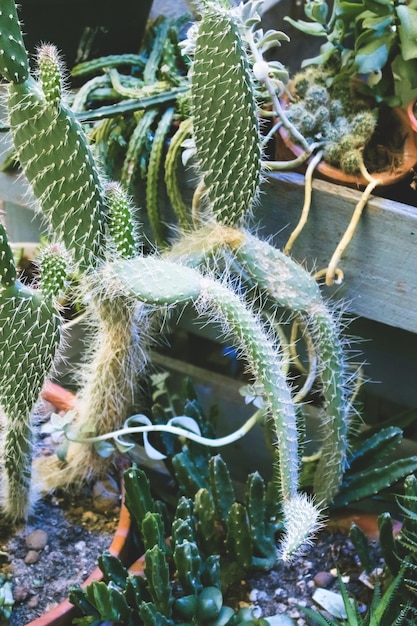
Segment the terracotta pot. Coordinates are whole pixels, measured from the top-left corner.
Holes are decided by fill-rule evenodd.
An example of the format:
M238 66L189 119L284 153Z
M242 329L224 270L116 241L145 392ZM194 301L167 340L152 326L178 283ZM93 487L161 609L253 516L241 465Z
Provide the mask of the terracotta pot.
M362 530L370 541L377 541L379 538L379 531L378 522L379 514L375 513L367 513L363 511L357 511L348 507L346 510L331 515L328 521L328 528L332 530L337 530L343 532L348 533L353 523ZM393 520L393 529L395 534L399 533L402 526L401 522L397 520Z
M407 112L410 125L414 132L415 134L416 132L415 140L417 143L417 119L416 115L417 111L417 100L413 99L409 104L407 108Z
M109 548L110 553L125 562L129 561L129 556L130 548L129 544L130 524L130 516L128 510L122 502L118 524ZM69 602L70 601L66 599L58 605L38 618L30 622L27 626L71 626L73 620L78 614L76 607ZM75 395L59 386L48 381L44 386L42 393L42 398L55 405L58 410L69 410L77 406L77 400ZM92 582L102 579L102 572L97 566L82 584L83 588Z
M398 107L393 110L399 121L404 132L405 138L403 148L403 157L402 162L398 167L381 172L375 173L370 172L373 178L377 178L379 186L387 186L395 184L399 182L407 176L412 173L413 169L417 162L417 145L414 133L410 131L409 114L405 109ZM323 179L350 187L359 188L364 188L368 184L364 177L359 174L355 175L350 175L345 173L341 170L326 163L322 160L316 168L316 173ZM302 148L294 144L287 130L282 126L278 132L276 154L276 160L285 160L300 156L303 152Z

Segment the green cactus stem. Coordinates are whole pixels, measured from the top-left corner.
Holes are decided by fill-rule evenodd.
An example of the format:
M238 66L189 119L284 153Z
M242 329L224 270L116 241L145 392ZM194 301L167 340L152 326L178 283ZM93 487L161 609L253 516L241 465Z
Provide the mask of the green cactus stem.
M154 138L150 154L146 182L146 199L149 221L156 241L158 245L163 246L165 239L164 226L160 216L160 203L159 185L162 169L162 159L164 146L174 118L175 109L171 106L163 114L155 132Z
M337 321L324 302L316 281L297 263L269 244L245 232L239 247L235 251L236 258L252 284L256 284L262 292L268 294L276 305L282 306L301 317L311 335L318 362L318 370L324 402L324 414L321 427L321 453L315 479L314 492L319 502L327 505L338 491L346 465L347 441L350 416L352 409L349 399L349 395L346 356Z
M30 507L30 499L32 431L31 415L45 379L50 369L60 341L60 318L53 299L42 295L26 287L16 279L16 270L4 227L0 223L0 405L5 415L5 429L2 445L2 455L4 470L1 487L1 504L6 515L14 521L26 518Z
M198 159L211 211L218 220L227 225L238 224L252 207L257 196L260 180L260 166L261 154L256 103L247 54L237 25L229 11L217 5L206 3L199 26L192 72L191 103L193 114L193 131Z
M40 284L43 295L52 298L58 298L65 292L67 283L68 271L68 258L65 250L60 244L51 244L41 249L39 261L40 271Z
M167 192L179 225L182 230L189 230L190 226L190 218L188 210L181 193L178 176L178 172L182 151L182 145L185 140L190 137L192 126L192 119L185 119L180 124L177 131L171 139L167 152L165 163L165 181Z
M29 76L24 81L10 82L8 99L9 121L17 156L39 202L41 211L53 233L66 247L83 269L94 267L103 256L103 244L105 221L105 201L99 173L81 126L61 95L61 71L59 57L53 45L40 48L38 57L40 82ZM0 42L6 56L13 55L3 37Z
M135 227L131 201L122 186L117 183L113 182L106 185L106 196L109 208L109 230L118 255L122 258L131 258L138 252L137 248L137 244L139 237Z

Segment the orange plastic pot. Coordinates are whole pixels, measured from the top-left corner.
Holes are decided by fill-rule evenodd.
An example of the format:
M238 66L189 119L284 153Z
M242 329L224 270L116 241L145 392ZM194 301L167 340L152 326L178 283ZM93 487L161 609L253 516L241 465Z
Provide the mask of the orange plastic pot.
M131 556L131 547L129 542L130 530L130 514L122 501L118 524L109 547L110 554L118 557L125 563L129 563L129 556L133 560ZM71 626L74 618L78 615L76 607L70 603L67 598L55 607L29 623L25 626ZM48 381L44 386L42 392L42 396L46 401L50 402L60 411L66 411L77 407L77 399L75 395L56 384ZM91 583L102 579L102 572L97 566L82 584L83 588Z

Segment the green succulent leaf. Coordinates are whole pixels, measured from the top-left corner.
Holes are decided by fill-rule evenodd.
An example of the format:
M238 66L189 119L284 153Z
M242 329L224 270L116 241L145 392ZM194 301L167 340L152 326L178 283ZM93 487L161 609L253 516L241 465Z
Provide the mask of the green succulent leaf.
M290 24L302 32L308 35L326 37L327 35L327 31L321 23L315 22L309 22L302 20L295 20L289 16L285 16L284 19Z

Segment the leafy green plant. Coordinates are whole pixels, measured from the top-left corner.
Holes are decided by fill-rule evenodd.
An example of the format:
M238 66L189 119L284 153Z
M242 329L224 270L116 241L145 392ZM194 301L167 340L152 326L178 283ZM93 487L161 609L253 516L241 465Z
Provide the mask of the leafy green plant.
M392 426L379 428L374 432L366 431L350 438L351 445L348 455L348 467L345 472L339 490L331 504L331 508L342 508L354 503L377 495L380 500L388 488L396 486L409 475L417 470L417 456L402 456L399 447L403 438L403 432L400 427ZM313 457L306 458L302 470L301 484L306 490L311 486L317 460Z
M359 92L374 99L375 102L384 102L391 106L406 106L416 93L417 85L416 81L417 53L416 39L417 33L417 12L413 3L376 1L371 3L358 0L351 2L337 0L330 5L324 0L307 0L304 9L308 21L287 19L294 27L305 33L325 40L317 57L303 60L303 65L332 66L336 68L333 78L334 84L347 78Z

